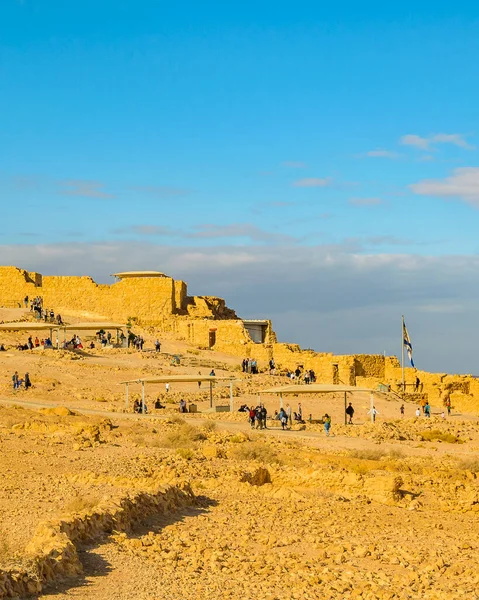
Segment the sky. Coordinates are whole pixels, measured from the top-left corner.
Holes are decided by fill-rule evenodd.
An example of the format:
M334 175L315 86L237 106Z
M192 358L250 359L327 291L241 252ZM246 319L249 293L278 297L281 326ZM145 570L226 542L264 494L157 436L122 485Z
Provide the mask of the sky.
M352 2L210 1L114 0L2 0L0 4L0 263L48 274L91 275L97 282L112 282L110 275L118 270L155 269L188 282L190 295L220 295L242 318L271 318L279 339L323 352L401 354L401 315L405 315L417 367L431 371L479 374L476 343L479 333L478 305L479 118L478 113L479 6L472 2Z

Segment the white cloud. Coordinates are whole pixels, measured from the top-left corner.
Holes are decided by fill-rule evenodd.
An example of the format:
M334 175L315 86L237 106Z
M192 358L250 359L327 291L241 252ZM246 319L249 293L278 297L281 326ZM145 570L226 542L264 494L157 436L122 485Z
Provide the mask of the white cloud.
M457 198L475 207L479 207L479 167L465 167L455 169L452 175L444 179L429 179L423 180L411 185L410 188L413 192L420 195L450 198Z
M419 367L441 372L466 372L476 370L476 341L479 335L476 300L479 293L479 256L422 256L407 254L367 254L359 241L333 245L302 246L289 244L273 246L257 244L253 246L192 247L138 242L69 243L53 245L0 245L1 262L48 274L91 275L99 282L111 282L110 273L124 270L150 269L163 271L188 282L190 294L222 296L244 318L273 318L273 325L281 341L296 342L304 346L337 353L397 353L400 315L405 313L415 352L415 360Z
M349 200L349 204L350 204L354 206L373 206L383 204L383 200L381 198L375 197L367 197L363 198L359 197L354 197Z
M395 152L383 149L377 149L375 150L369 151L365 153L366 158L367 157L378 158L384 158L395 159L399 157L399 154Z
M83 180L68 180L60 182L61 186L60 193L66 195L78 196L105 199L114 198L115 196L104 191L105 184L99 181Z
M412 134L405 135L400 138L400 144L405 145L412 146L422 150L429 150L433 149L434 145L441 144L451 144L469 150L473 150L474 146L470 145L465 139L465 135L456 133L455 134L437 133L439 134L434 134L428 137L422 137L418 135Z
M403 145L413 146L420 149L424 150L428 150L430 145L430 140L417 135L409 134L401 137L399 142Z
M329 186L331 182L329 178L304 178L294 182L293 185L296 187L324 187Z

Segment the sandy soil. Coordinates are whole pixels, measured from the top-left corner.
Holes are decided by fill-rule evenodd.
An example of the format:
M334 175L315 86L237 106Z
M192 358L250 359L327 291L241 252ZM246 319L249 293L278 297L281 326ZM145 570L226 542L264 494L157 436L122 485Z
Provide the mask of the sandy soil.
M1 334L0 342L14 347L0 354L0 569L22 559L23 550L43 520L93 508L101 499L128 493L153 481L189 480L197 497L195 506L152 517L141 529L109 536L93 546L79 547L85 575L50 586L38 599L89 598L95 600L205 598L285 599L296 598L478 598L479 580L475 566L478 558L479 470L479 424L475 415L455 415L443 421L440 407L433 407L433 419L414 418L415 406L406 405L406 419L399 419L399 400L377 397L379 415L376 424L368 423L369 396L358 394L352 398L356 409L355 426L343 426L343 398L301 398L304 414L318 417L328 411L333 417L332 437L326 438L320 424L284 432L272 427L262 432L252 431L243 413L187 415L185 421L178 420L177 404L181 396L198 404L201 411L209 406L208 393L194 384L172 385L168 395L162 387L149 389L147 401L151 407L158 393L168 408L143 417L126 412L121 381L149 375L208 372L213 366L218 374L237 374L235 405L256 403L257 391L285 381L268 375L243 376L237 358L197 349L163 335L161 355L151 352L156 333L146 331L146 352L112 349L74 352L13 349L26 335L13 333ZM34 387L29 390L12 391L11 374L29 372ZM0 310L0 321L20 318L23 310ZM216 401L227 404L229 389L215 389ZM276 398L262 397L270 413L279 405ZM170 356L181 355L181 366L173 367ZM290 401L295 410L298 397Z

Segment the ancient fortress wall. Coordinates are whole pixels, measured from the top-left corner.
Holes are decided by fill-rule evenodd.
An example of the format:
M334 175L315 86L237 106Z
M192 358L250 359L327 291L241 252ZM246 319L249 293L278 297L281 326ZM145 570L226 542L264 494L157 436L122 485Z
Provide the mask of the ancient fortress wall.
M33 298L40 294L38 289L42 284L42 276L34 272L28 272L13 266L0 266L0 306L7 307L15 307L22 305L25 297Z
M266 368L270 359L274 358L278 370L295 370L299 365L303 369L314 369L319 383L344 384L376 389L379 384L389 384L393 391L399 392L403 374L397 358L378 355L347 355L341 356L301 349L297 344L278 343L271 322L267 321L264 343L254 343L244 324L220 297L188 297L186 283L166 276L130 276L110 285L99 285L90 277L71 277L45 276L10 266L0 268L0 306L12 307L21 305L25 296L32 298L38 295L43 297L45 306L58 312L93 318L104 318L126 323L130 318L133 323L173 332L179 337L196 346L224 352L243 358L256 358L260 368ZM407 398L415 403L427 396L430 402L441 405L448 397L455 409L473 412L479 411L479 381L473 377L431 373L406 367L405 375ZM415 391L416 376L421 380L421 388Z
M147 278L133 278L123 279L111 285L102 285L96 284L91 277L71 277L43 276L42 294L45 306L54 308L57 312L76 311L87 315L103 317L125 322L132 317L145 324L153 324L166 315L170 316L176 312L176 305L175 282L180 291L182 282L176 282L169 277ZM182 294L177 294L180 299Z

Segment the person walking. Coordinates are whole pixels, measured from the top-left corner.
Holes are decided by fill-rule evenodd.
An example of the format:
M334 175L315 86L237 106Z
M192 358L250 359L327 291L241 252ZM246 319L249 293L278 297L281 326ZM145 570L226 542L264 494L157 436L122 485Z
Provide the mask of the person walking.
M168 393L170 388L170 384L168 382L166 383L165 384L165 389L166 393Z
M405 408L403 403L400 408L401 419L402 418L404 418L405 412Z
M372 422L375 423L376 415L379 414L374 405L368 412L367 414L373 415L372 416Z
M349 419L347 424L353 424L353 421L352 421L354 414L355 411L353 407L351 401L345 411L348 418Z
M282 429L285 430L287 429L288 418L285 410L281 407L280 410L279 415L279 419L281 423Z
M424 407L424 413L426 418L430 418L431 412L430 406L428 402L427 401Z
M24 380L25 389L28 390L32 385L29 375L28 371L25 375Z
M327 437L329 437L330 433L331 425L331 417L327 414L325 414L323 418L324 426L324 430Z
M18 389L19 385L19 376L17 371L16 370L13 376L12 375L13 388L14 390Z
M291 427L292 425L292 411L291 407L288 402L286 406L286 414L289 426Z

